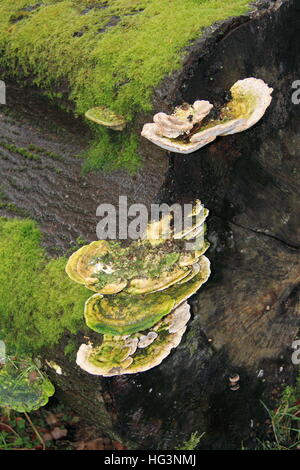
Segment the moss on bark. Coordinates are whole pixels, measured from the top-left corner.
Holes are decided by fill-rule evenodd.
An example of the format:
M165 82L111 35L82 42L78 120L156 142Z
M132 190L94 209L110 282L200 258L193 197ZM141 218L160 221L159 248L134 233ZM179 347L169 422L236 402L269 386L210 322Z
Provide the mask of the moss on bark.
M14 219L8 220L1 218L0 226L0 335L11 353L37 353L44 347L48 347L58 343L64 332L76 333L80 328L84 328L83 309L84 303L90 295L90 291L72 282L65 273L66 259L62 257L49 260L40 244L41 240L41 234L35 223L28 219L20 220Z
M81 116L90 108L101 105L123 115L127 121L133 121L138 112L150 112L152 92L165 76L182 66L185 46L201 35L201 30L217 21L246 12L249 8L248 0L154 0L110 0L106 1L72 0L46 0L40 3L29 0L2 0L0 7L0 48L1 52L0 67L16 79L28 78L30 83L38 86L51 98L59 102L64 90L68 89L68 98L75 103L75 112ZM92 124L96 132L96 138L86 165L86 169L100 168L110 170L123 167L135 172L140 162L137 153L137 139L129 129L121 136L114 136L106 129L100 129Z

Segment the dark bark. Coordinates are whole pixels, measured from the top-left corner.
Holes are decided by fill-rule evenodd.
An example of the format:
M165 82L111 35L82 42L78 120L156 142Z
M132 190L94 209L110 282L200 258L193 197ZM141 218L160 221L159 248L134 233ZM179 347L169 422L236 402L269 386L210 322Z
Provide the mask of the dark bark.
M75 119L55 107L39 96L38 90L31 88L21 89L12 83L7 84L7 106L1 106L0 123L1 187L12 203L38 221L44 236L44 243L50 254L61 254L70 248L78 237L91 241L96 238L96 224L100 220L96 218L96 210L99 204L108 203L118 205L119 196L128 196L128 204L138 202L149 205L157 193L164 180L168 162L166 158L161 158L162 152L156 152L148 145L141 149L141 156L143 160L143 166L134 177L123 171L108 173L91 173L84 175L82 171L83 160L78 156L87 150L93 138L89 129L81 119ZM19 149L32 144L43 149L40 161L31 160L7 149L7 144L12 144ZM0 215L12 215L4 208L0 210ZM54 153L56 157L50 156L46 153Z
M105 176L97 174L87 178L79 176L80 163L71 157L86 145L86 136L74 138L74 129L62 137L37 131L35 126L15 123L18 129L27 129L11 139L22 143L26 138L52 149L66 147L65 160L59 164L63 173L54 175L46 166L34 168L35 163L24 163L23 173L15 156L6 151L8 159L1 163L5 189L14 202L39 220L49 246L57 244L64 250L79 234L88 239L94 238L96 206L103 202L116 203L118 195L133 192L132 201L150 203L155 197L163 181L168 156L169 168L164 184L155 200L166 202L184 202L199 197L211 211L208 226L208 237L212 244L207 256L212 260L212 275L208 283L191 300L193 318L180 346L158 367L146 373L105 379L91 376L81 371L63 355L63 346L50 353L62 365L67 375L53 378L68 402L109 435L122 440L133 448L173 448L197 430L206 434L203 446L207 448L239 448L242 442L250 444L250 421L259 422L263 414L260 399L268 400L273 389L293 380L297 371L291 360L291 345L299 329L299 199L300 107L291 102L292 82L300 78L300 8L297 1L288 0L277 10L262 10L254 15L228 21L211 30L190 48L183 69L164 82L155 95L155 112L185 101L207 99L218 104L235 81L252 76L264 79L274 90L272 103L262 121L246 132L221 138L199 151L189 155L167 155L146 142L141 145L146 164L134 181L122 173ZM229 391L228 374L238 372L241 378L239 392ZM14 129L12 123L1 121L6 135Z

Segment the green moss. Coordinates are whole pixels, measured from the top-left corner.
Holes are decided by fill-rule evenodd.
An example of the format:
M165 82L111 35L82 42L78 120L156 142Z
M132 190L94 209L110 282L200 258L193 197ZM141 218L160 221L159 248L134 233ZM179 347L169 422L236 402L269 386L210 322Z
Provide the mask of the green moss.
M14 203L10 202L8 197L0 185L0 210L3 209L7 211L15 216L26 217L28 216L28 213L23 209L15 205Z
M35 152L35 153L40 155L47 156L55 160L63 160L63 156L60 155L53 152L48 151L45 149L34 144L29 144L28 146L28 150Z
M66 329L74 335L83 324L83 306L86 299L90 296L90 292L84 288L72 282L65 273L66 258L48 260L40 245L41 235L35 223L30 220L8 220L1 218L0 224L0 337L6 342L9 351L20 353L30 353L39 351L43 347L56 344Z
M64 350L64 354L70 358L75 358L76 356L77 348L75 344L73 342L69 341L65 347Z
M0 146L11 152L15 153L26 158L26 159L39 161L41 160L40 156L33 153L22 147L18 147L12 144L8 143L4 141L0 141Z
M61 100L57 88L68 82L70 91L68 96L75 104L77 114L82 115L93 106L106 106L130 121L141 111L150 111L153 90L164 77L181 66L185 47L191 41L201 35L201 30L214 22L235 15L240 15L248 10L249 0L175 0L162 2L161 0L109 0L105 2L97 2L72 0L46 0L40 5L29 11L28 7L35 3L30 0L2 0L0 6L0 48L2 53L0 61L0 65L8 74L20 79L30 77L33 83L43 89L46 95L55 100ZM114 169L122 166L131 169L136 169L138 161L136 145L128 133L121 139L117 136L111 136L111 131L103 130L102 137L105 143L93 147L86 168Z
M196 432L192 433L189 439L181 444L181 445L175 448L175 450L195 450L197 447L200 441L204 435L206 433L202 433L200 436L197 430Z
M85 156L86 158L83 165L83 170L85 173L96 170L100 170L108 172L124 168L126 168L129 173L134 174L141 167L141 160L138 151L138 138L135 134L128 132L124 132L116 134L114 131L110 131L99 127L95 131L96 136L97 136Z
M53 152L50 152L44 149L33 144L29 144L27 148L22 147L18 147L11 143L1 140L0 141L0 146L5 149L18 155L30 160L40 161L42 156L47 156L52 159L57 160L63 160L63 157Z
M20 208L13 203L9 202L0 202L0 210L3 209L7 211L15 216L26 217L28 216L28 213L24 210Z

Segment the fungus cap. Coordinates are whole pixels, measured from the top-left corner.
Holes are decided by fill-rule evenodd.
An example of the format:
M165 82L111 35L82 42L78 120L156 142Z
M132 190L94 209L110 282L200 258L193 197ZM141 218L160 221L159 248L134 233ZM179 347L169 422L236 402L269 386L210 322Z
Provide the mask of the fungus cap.
M85 113L85 117L89 120L115 131L123 131L126 126L126 120L122 116L118 115L104 106L99 106L90 109Z
M152 246L156 246L162 243L167 239L172 238L172 230L171 225L173 218L172 214L166 214L159 220L155 221L151 221L147 226L147 228L143 236L143 239L148 241Z
M126 289L126 293L134 295L154 292L164 290L176 283L187 277L190 273L190 269L187 267L181 267L174 265L170 271L164 271L159 277L155 278L136 278L130 281L128 288Z
M262 118L272 99L271 94L274 91L262 80L251 77L246 79L237 81L230 89L232 100L224 106L221 111L221 120L213 120L203 129L191 136L190 142L202 142L208 138L233 134L246 130L254 125Z
M133 242L128 246L123 248L118 244L101 240L93 242L81 248L71 256L67 263L66 272L72 280L84 285L92 291L105 295L117 294L125 289L127 294L133 295L149 293L165 289L187 276L190 272L190 266L178 263L183 249L178 243L170 243L170 239L161 242L159 247L153 246L149 240L145 239Z
M146 371L160 364L170 353L173 348L177 347L181 340L186 328L186 324L190 318L190 308L188 304L184 303L155 325L155 327L146 333L136 333L132 338L138 341L138 348L129 355L128 342L132 337L122 336L115 337L104 335L103 343L95 348L91 345L82 344L78 350L76 362L82 369L91 374L96 375L101 375L107 377L118 375L138 373Z
M271 95L273 89L268 86L263 80L251 77L246 79L237 81L230 89L232 100L224 106L221 110L219 119L213 119L198 129L189 130L183 135L182 133L175 138L174 133L172 138L169 137L172 133L169 128L164 134L162 128L157 122L144 124L141 135L160 147L166 150L177 153L188 154L197 150L215 140L217 136L223 136L240 132L246 130L255 124L261 119L272 100Z
M108 274L112 274L113 270L111 267L109 273L107 273L108 267L96 261L100 258L108 253L110 249L110 246L108 242L104 240L99 240L84 246L71 255L66 266L66 272L73 281L84 285L89 289L104 294L114 294L119 292L125 288L127 284L126 280L119 279L109 282L109 276L108 281L104 286L97 287L99 273Z
M86 301L84 313L87 326L98 333L114 335L126 335L135 333L150 328L167 315L176 307L195 293L208 278L210 273L210 264L208 259L203 255L199 260L197 264L193 266L193 273L190 273L185 283L183 280L164 290L148 294L138 295L128 295L124 292L114 296L105 297L100 294L95 294Z

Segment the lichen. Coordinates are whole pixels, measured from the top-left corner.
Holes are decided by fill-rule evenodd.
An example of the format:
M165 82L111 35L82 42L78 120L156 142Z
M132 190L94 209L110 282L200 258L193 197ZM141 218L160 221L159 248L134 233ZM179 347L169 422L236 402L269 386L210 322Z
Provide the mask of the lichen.
M104 106L121 115L130 123L138 113L150 111L153 90L165 76L182 66L185 46L201 35L201 31L216 21L245 13L249 8L249 0L180 0L173 0L171 14L169 2L158 0L110 0L106 2L69 0L46 0L35 5L31 0L2 0L0 4L0 25L1 73L21 81L25 78L38 87L49 97L65 107L67 102L61 98L61 89L68 89L67 96L75 105L75 112L79 115L96 106ZM140 163L137 151L137 140L130 130L121 136L112 136L110 131L91 124L96 131L95 142L89 154L86 169L113 169L124 167L134 172Z

